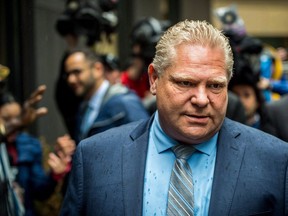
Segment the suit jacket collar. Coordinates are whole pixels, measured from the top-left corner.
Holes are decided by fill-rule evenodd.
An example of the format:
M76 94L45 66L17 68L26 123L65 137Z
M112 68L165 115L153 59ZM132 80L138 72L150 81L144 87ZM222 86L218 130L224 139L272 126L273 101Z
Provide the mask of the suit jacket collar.
M244 154L246 145L243 140L239 138L241 135L240 131L231 120L225 119L222 127L219 134L217 145L217 152L213 183L210 202L209 215L219 215L224 216L229 214L233 197L235 190Z

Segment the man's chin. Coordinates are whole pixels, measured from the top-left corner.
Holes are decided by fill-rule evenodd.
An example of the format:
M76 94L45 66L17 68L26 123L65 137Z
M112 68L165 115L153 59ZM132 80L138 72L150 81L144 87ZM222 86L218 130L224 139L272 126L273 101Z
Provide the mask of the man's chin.
M210 135L207 130L201 127L197 128L198 127L194 127L192 131L191 130L185 131L182 136L186 138L186 142L192 142L189 144L197 144L207 140L210 138Z
M75 95L78 97L83 97L83 92L77 91L75 91Z

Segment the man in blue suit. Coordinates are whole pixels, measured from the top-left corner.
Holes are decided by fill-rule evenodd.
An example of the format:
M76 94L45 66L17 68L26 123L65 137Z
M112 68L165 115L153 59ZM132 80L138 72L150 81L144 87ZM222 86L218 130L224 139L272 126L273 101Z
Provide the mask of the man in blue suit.
M74 134L70 134L77 144L79 141L92 135L123 124L129 123L136 120L148 118L149 116L140 99L136 94L121 84L117 84L111 85L105 77L105 69L103 59L96 53L92 50L87 48L77 48L71 50L67 56L65 63L65 73L66 81L77 97L81 98L81 101L77 115L75 116L76 120L75 130Z
M260 131L225 118L228 99L227 87L232 75L233 59L228 40L221 32L206 22L185 20L168 29L160 39L156 47L156 54L148 69L151 93L156 95L158 111L147 121L134 122L96 135L82 141L77 148L67 193L62 206L61 215L132 215L192 215L196 216L253 215L288 215L287 188L288 144L276 138ZM174 165L176 150L179 146L186 149L193 149L193 154L189 157L181 157Z

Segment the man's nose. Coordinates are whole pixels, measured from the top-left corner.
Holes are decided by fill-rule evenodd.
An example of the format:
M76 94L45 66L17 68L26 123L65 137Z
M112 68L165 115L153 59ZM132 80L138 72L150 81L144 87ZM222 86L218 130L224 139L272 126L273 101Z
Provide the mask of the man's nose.
M208 97L208 95L206 91L206 88L202 87L198 87L198 88L193 89L193 93L191 99L191 103L198 106L199 107L204 107L208 105L210 101Z
M76 79L76 75L72 73L68 73L70 74L67 74L67 82L70 83L74 83Z

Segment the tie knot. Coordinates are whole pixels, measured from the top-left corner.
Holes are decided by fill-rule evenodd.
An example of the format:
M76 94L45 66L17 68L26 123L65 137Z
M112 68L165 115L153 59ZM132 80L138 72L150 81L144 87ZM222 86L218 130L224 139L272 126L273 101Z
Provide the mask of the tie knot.
M173 151L177 159L182 159L186 160L195 152L195 148L193 146L189 145L186 145L181 144L177 145L173 147L172 146L172 151Z

